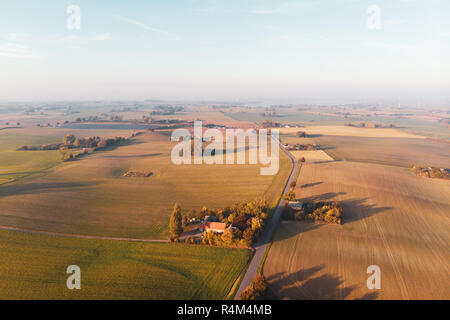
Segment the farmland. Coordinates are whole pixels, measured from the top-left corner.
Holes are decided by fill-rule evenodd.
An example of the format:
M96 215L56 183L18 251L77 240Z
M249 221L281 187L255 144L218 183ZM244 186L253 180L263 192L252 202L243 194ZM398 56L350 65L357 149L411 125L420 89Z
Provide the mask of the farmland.
M419 136L411 135L395 129L366 129L338 126L330 126L328 127L313 127L281 129L280 133L280 137L283 143L299 143L303 144L312 143L316 143L322 145L327 153L336 160L373 163L391 165L411 168L415 164L420 164L441 167L450 167L450 149L447 142L428 139ZM304 131L312 136L308 138L299 138L294 134L298 131Z
M114 241L59 238L0 230L0 299L180 299L225 299L230 290L250 257L250 251L245 249L233 249L167 244L137 243ZM66 286L66 268L74 264L81 268L82 290L68 290Z
M279 188L289 171L289 161L282 154L279 174L275 176L260 176L259 171L260 165L187 165L175 166L170 159L172 145L168 136L149 132L119 147L113 147L72 162L60 164L43 174L31 176L0 187L0 224L44 231L93 235L139 238L163 239L167 237L169 215L175 202L179 203L183 210L195 209L199 210L203 205L218 208L264 195L272 202L279 194ZM128 171L152 171L152 176L146 179L121 177ZM28 155L28 151L19 154Z
M405 168L382 165L341 161L307 161L302 167L295 191L298 198L308 201L315 200L340 201L344 209L344 226L321 225L302 222L282 221L277 230L263 270L269 282L272 296L276 298L307 299L445 299L450 294L446 281L450 268L448 244L450 240L448 231L450 206L450 186L447 181L418 177ZM371 265L377 265L381 267L382 281L381 290L371 291L366 288L366 268Z

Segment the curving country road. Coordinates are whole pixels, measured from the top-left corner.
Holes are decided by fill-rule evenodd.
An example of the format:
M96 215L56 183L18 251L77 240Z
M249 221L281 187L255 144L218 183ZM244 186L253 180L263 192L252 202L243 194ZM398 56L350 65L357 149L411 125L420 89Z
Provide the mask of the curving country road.
M278 143L280 147L289 157L292 161L294 165L293 169L287 182L284 188L283 193L279 202L276 210L272 217L269 221L260 238L257 243L253 245L255 252L253 257L243 279L237 292L234 298L236 300L238 300L242 292L251 284L252 280L256 277L258 268L264 255L266 249L272 238L272 235L277 225L281 215L284 207L287 202L281 198L289 191L289 186L291 182L295 180L298 170L298 164L295 158L282 146L280 141L278 139Z

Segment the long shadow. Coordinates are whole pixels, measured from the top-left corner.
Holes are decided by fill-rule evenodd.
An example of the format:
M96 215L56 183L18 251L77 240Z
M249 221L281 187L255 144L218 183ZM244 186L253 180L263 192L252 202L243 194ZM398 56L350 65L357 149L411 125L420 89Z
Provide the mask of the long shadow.
M301 198L300 201L308 202L323 201L337 201L341 204L344 213L343 224L357 221L363 219L365 219L373 215L387 210L392 209L392 207L386 206L379 207L375 204L369 204L365 203L370 199L368 198L357 198L342 200L336 200L335 198L340 195L345 195L347 192L329 192L326 193L309 197Z
M268 289L263 298L273 300L285 299L312 300L336 300L347 299L352 292L358 287L356 286L344 286L344 281L338 276L327 274L316 276L317 273L325 268L324 264L290 273L281 272L265 278L269 284ZM379 292L368 292L355 300L376 300L379 296Z
M370 198L354 198L356 199L351 199L339 201L343 208L344 214L343 224L358 221L369 217L384 211L392 209L393 208L389 206L385 206L379 207L375 204L365 204Z
M302 198L299 200L305 202L324 201L328 201L333 199L340 195L344 195L347 193L345 192L327 192L329 193L325 193L318 195L307 197Z
M125 158L123 159L130 158L142 158L153 157L158 156L163 154L161 153L150 153L146 154L130 155L106 155L102 158L119 159Z
M16 195L35 194L49 192L63 192L68 189L88 187L99 184L96 182L68 182L66 183L63 182L59 183L23 183L11 185L4 186L0 186L0 197Z
M281 241L287 239L289 239L293 237L297 237L299 234L308 232L319 228L323 226L323 224L316 224L312 222L303 221L285 220L281 217L274 237L273 242ZM294 227L290 227L291 224Z
M318 276L314 275L325 267L321 265L298 271L289 274L283 273L279 273L267 278L269 284L269 288L266 299L299 299L317 300L328 299L332 300L348 298L351 292L356 289L356 286L343 286L343 281L340 277L329 274L325 274Z
M106 147L95 152L101 152L112 151L118 148L126 146L138 145L139 144L145 143L145 141L137 140L125 140L127 141L120 142L116 144L109 146Z
M316 164L319 164L332 163L340 161L341 160L323 160L319 161L315 161L312 163Z
M301 185L301 188L306 188L311 187L322 184L324 182L314 182L316 183L312 183Z

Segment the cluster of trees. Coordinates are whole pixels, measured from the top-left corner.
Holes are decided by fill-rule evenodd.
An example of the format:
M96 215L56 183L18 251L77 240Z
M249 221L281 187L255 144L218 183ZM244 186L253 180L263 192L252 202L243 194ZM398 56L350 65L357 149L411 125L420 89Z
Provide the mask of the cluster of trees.
M277 115L276 111L267 111L259 114L264 117L269 116L269 117L272 116L272 117L277 116Z
M276 122L268 120L266 120L262 122L261 125L263 128L278 127L282 127L283 125L283 124Z
M59 143L55 143L57 144L47 144L39 146L22 146L16 149L16 151L34 151L53 150L58 150L61 146L63 144Z
M173 241L181 235L185 227L192 221L197 221L202 220L207 216L214 217L219 222L225 223L226 229L222 234L206 231L203 236L203 244L219 246L233 246L248 247L259 237L265 225L268 215L269 206L267 200L262 198L258 198L252 201L239 203L232 206L221 209L211 209L204 206L200 211L192 210L182 216L180 206L176 203L172 213L169 224L170 236L169 240Z
M372 123L370 122L362 122L358 124L347 123L343 125L348 126L362 128L393 128L397 127L393 124L385 125Z
M283 219L288 220L299 220L297 221L307 220L317 222L335 224L342 224L343 214L343 210L338 202L313 202L311 203L304 203L303 208L305 209L301 210L295 211L287 205L285 207L283 211Z
M308 137L308 134L306 132L302 131L299 131L296 133L297 137L306 138Z
M412 169L416 174L422 176L430 178L434 178L445 179L450 180L450 170L445 168L427 167L422 167L414 165Z
M86 149L83 152L74 154L67 152L71 149L88 148L92 148L95 150L101 149L118 143L126 140L126 138L120 137L104 139L99 137L80 138L76 138L73 134L68 134L63 137L62 143L47 144L39 146L22 146L16 149L18 151L27 151L50 150L60 150L62 160L65 161L71 160L83 154L87 153Z
M82 117L84 118L79 117L74 120L77 122L90 122L99 121L100 119L100 117L98 116L90 116L88 117Z
M251 284L242 292L240 296L240 300L255 300L259 298L262 299L265 292L266 292L267 288L267 284L266 280L264 276L260 274L258 274L253 280Z
M122 137L109 138L105 139L97 136L85 138L77 138L72 134L68 134L63 137L62 144L69 148L89 148L100 149L122 142L126 140L126 138Z
M290 151L294 150L305 151L311 151L320 150L320 146L316 144L296 144L294 145L288 145L286 148L286 150Z
M175 107L171 106L157 106L153 109L156 109L149 114L154 115L172 115L176 113L176 112L180 112L184 111L184 107L179 106Z
M139 109L138 105L133 107L124 107L119 109L115 109L111 110L112 113L116 113L127 112L135 111Z

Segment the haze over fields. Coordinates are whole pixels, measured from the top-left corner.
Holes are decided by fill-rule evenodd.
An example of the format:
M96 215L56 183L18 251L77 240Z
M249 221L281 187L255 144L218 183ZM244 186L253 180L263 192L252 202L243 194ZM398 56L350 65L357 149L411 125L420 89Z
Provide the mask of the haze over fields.
M171 299L175 300L354 299L450 299L448 280L450 269L450 1L435 0L332 0L210 0L134 1L80 0L76 2L19 0L0 3L0 254L0 299ZM271 166L278 169L267 175L262 173ZM73 269L74 283L66 282ZM368 270L375 270L371 285Z

